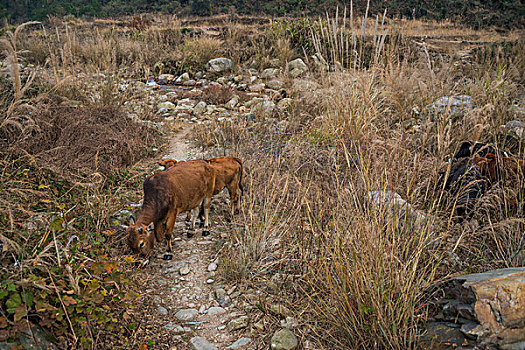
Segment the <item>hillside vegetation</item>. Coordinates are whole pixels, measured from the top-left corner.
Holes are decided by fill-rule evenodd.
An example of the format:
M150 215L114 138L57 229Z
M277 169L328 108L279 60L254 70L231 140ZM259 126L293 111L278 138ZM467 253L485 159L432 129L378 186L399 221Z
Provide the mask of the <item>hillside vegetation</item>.
M224 307L208 337L251 337L249 348L268 349L276 333L283 327L292 331L301 349L429 349L428 322L439 317L440 282L454 275L525 265L524 180L495 184L472 203L468 215L457 212L466 186L454 193L438 180L452 168L448 161L465 141L489 142L519 158L525 155L525 44L522 31L499 32L491 28L476 30L459 24L375 16L344 15L341 9L319 19L299 18L250 22L253 17L219 16L185 20L171 14L89 20L76 17L53 18L49 22L4 28L0 86L0 345L10 344L24 335L32 341L37 329L48 332L59 349L190 349L189 338L199 333L206 323L171 321L178 309ZM179 226L174 234L182 243L195 242L190 252L175 248L173 261L162 261L164 242L157 244L151 265L143 268L139 257L131 255L122 225L128 223L142 197L142 181L157 169L154 162L166 154L171 137L182 128L192 137L175 145L191 143L197 157L228 155L243 158L245 189L241 213L230 222L224 214L228 206L219 198L213 204L211 238L181 238L185 230ZM214 261L216 272L195 258L192 267L200 267L200 286L185 287L196 273L175 268L179 254L201 252ZM108 2L76 2L75 10L94 3L93 11L109 11ZM218 57L227 69L213 69L209 61ZM438 101L452 101L452 97L467 102L458 106ZM473 347L475 340L463 336L461 342ZM195 299L197 288L211 292ZM194 1L180 6L189 12ZM177 3L158 1L159 7Z
M337 6L341 7L348 4L333 0L323 1L316 0L256 1L236 0L232 1L188 0L173 1L169 0L35 0L18 1L0 0L0 14L7 17L10 22L18 22L28 20L43 20L50 16L93 16L100 17L136 14L148 12L161 12L185 16L189 15L204 16L230 13L264 15L272 16L323 15L327 11L334 11ZM368 12L371 16L382 12L386 8L390 16L398 16L406 18L417 18L461 22L476 28L491 26L506 28L523 26L525 22L525 4L523 0L472 1L466 0L442 1L419 1L388 0L384 1L370 1ZM353 4L360 14L364 14L367 10L367 0L356 0Z

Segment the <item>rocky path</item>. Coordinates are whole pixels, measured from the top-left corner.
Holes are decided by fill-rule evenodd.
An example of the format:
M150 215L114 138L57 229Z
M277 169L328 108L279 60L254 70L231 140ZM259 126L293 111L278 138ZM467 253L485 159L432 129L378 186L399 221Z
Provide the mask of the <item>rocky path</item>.
M201 230L197 229L193 237L188 239L184 215L179 216L173 233L174 241L174 251L166 261L165 251L166 247L164 241L155 247L156 255L145 268L141 269L135 277L138 284L144 288L140 293L141 302L137 306L136 314L138 320L145 320L135 335L136 339L151 339L147 343L151 349L191 349L195 350L230 349L250 349L257 348L247 334L249 319L245 312L237 307L241 294L236 285L224 285L218 280L217 270L220 262L217 256L227 236L224 232L227 227L220 225L220 210L226 207L226 197L222 194L213 199L213 206L216 208L210 236L202 237ZM195 158L198 152L186 138L190 131L188 127L174 135L167 157L182 160Z

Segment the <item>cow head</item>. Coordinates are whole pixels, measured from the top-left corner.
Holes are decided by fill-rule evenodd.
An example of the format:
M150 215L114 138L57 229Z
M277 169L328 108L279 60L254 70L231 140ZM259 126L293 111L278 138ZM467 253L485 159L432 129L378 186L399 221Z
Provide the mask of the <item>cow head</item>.
M140 253L148 257L151 253L153 249L155 241L155 236L153 230L153 223L147 226L142 224L136 224L133 219L130 219L130 223L126 230L128 235L128 244L133 251Z
M165 170L170 168L178 163L178 161L174 159L164 159L166 160L161 160L157 161L158 166L159 164L159 169L161 170Z

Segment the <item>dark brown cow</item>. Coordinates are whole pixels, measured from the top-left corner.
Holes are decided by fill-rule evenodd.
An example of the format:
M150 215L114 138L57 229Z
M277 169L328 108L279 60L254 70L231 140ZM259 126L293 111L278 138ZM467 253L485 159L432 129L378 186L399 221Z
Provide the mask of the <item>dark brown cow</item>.
M171 159L166 159L157 161L157 163L161 169L162 170L166 170L184 161L179 161L169 158Z
M197 210L202 204L204 208L205 220L203 236L208 235L208 219L210 203L214 190L216 170L205 161L193 161L182 163L167 170L153 175L146 179L143 185L144 193L144 200L136 222L130 221L130 225L127 229L128 235L128 244L134 251L139 252L149 257L156 241L161 241L166 234L168 251L172 251L171 236L176 218L179 213L191 210ZM191 227L192 231L195 224L196 214ZM153 223L153 232L149 229Z

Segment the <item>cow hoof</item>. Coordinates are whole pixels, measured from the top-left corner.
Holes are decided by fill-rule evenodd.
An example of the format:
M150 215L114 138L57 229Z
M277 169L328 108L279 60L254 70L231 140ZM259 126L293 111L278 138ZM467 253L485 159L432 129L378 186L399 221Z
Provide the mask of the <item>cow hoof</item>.
M163 260L168 261L168 260L172 260L173 256L172 254L167 253L163 255Z
M205 230L203 231L202 232L202 236L204 237L210 235L210 231L206 230Z
M194 233L190 231L188 231L187 234L187 238L192 238L194 235Z

